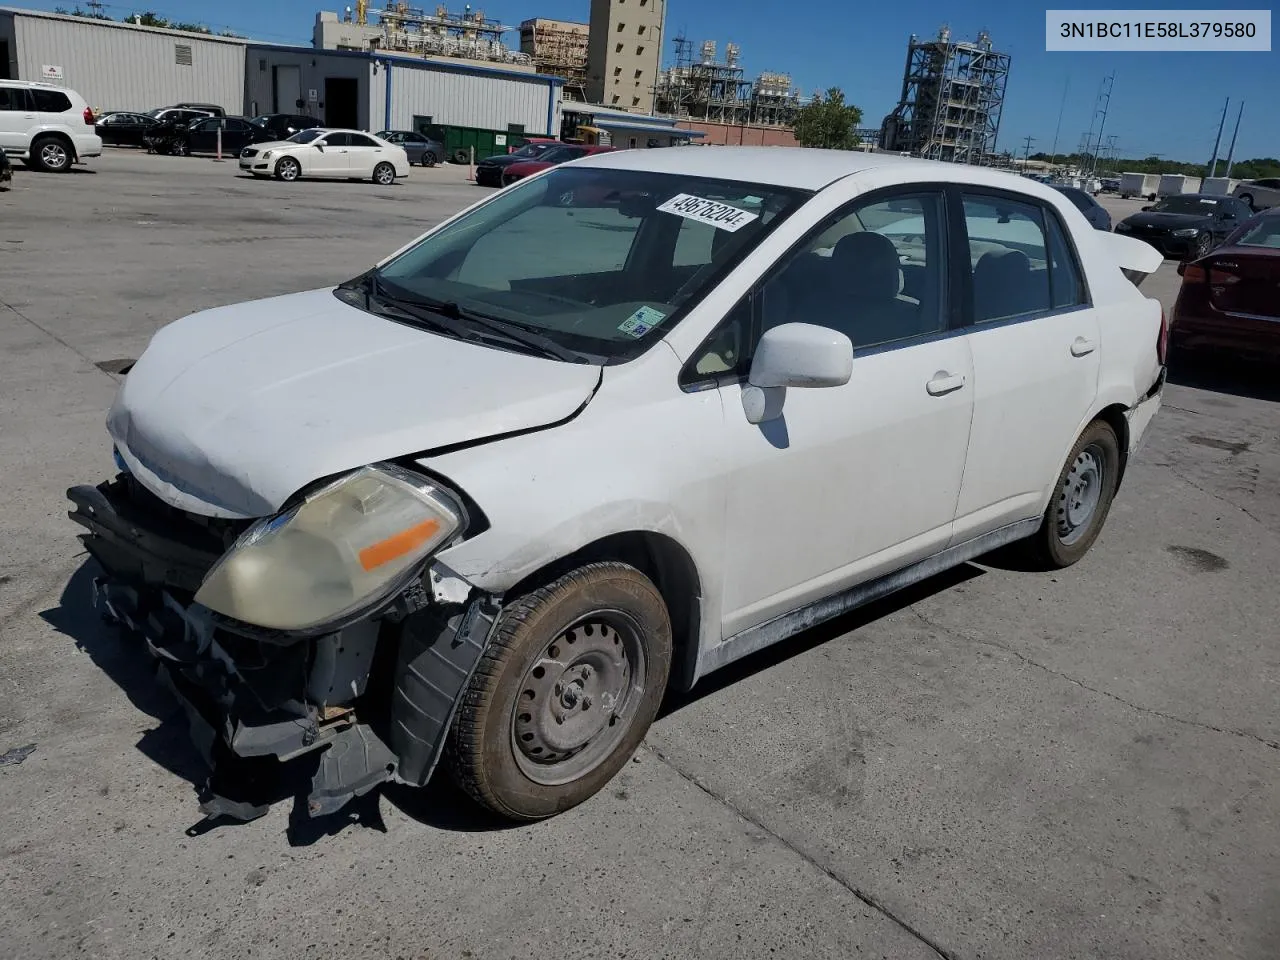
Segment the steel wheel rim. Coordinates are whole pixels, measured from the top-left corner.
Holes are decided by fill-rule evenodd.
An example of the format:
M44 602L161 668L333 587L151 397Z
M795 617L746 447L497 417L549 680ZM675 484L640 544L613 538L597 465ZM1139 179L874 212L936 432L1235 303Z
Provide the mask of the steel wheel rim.
M596 769L612 754L627 732L644 696L646 658L639 626L631 616L617 609L594 611L554 636L542 649L522 679L510 720L512 751L520 771L532 781L549 787L576 781Z
M51 142L41 146L41 159L44 164L51 168L60 168L66 165L68 158L65 148L60 144Z
M384 165L380 165L375 172L375 177L380 185L389 185L394 179L394 169Z
M1089 444L1078 454L1059 489L1057 503L1056 520L1059 537L1064 545L1072 545L1086 535L1096 517L1106 476L1105 456L1098 444Z

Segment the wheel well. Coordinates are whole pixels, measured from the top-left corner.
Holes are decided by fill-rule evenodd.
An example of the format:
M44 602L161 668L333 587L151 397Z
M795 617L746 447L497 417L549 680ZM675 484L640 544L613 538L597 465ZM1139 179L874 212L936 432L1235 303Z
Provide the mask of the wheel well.
M72 160L76 159L77 154L74 143L68 135L59 131L45 131L34 136L31 142L31 150L34 152L36 145L43 140L52 139L59 141L66 147Z
M648 531L634 531L605 537L544 566L506 591L507 596L518 596L551 582L566 573L587 563L611 560L628 564L643 572L655 585L662 596L671 620L673 641L673 661L667 686L686 691L692 684L697 662L701 617L701 594L700 581L695 563L684 547L668 536Z
M1125 406L1118 404L1113 404L1099 412L1095 419L1105 422L1112 427L1117 437L1120 451L1120 473L1117 488L1123 480L1129 457L1129 426Z

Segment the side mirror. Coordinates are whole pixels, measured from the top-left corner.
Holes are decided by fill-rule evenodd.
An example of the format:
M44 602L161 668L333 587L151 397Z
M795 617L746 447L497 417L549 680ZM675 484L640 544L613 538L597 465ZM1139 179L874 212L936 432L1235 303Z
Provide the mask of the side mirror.
M325 148L325 142L318 142L314 144L314 145L317 150L323 152Z
M840 386L848 383L852 375L853 345L848 336L828 328L808 323L785 323L768 330L762 337L757 347L742 399L748 421L756 424L777 418L781 413L787 387L803 388Z

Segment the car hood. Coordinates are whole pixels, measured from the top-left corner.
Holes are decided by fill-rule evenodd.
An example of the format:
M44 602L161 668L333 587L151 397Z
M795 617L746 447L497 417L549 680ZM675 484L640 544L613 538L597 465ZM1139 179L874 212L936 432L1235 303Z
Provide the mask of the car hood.
M1123 222L1130 227L1150 227L1174 229L1193 227L1208 227L1213 223L1212 217L1195 214L1163 213L1156 212L1144 212L1126 218Z
M286 140L281 140L277 139L253 143L250 146L254 149L261 151L270 150L275 150L298 147L303 145Z
M290 496L311 482L371 463L557 423L571 417L585 405L600 383L600 367L550 360L456 340L375 316L343 303L326 289L210 310L170 324L158 332L126 378L108 415L108 428L123 462L142 484L170 505L203 515L234 518L262 517L278 511Z

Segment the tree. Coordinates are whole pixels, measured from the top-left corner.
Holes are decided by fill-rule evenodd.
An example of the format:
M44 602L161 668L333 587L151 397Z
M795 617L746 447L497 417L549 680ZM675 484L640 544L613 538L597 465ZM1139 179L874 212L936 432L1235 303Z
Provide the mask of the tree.
M856 106L846 103L843 92L838 87L831 87L824 95L818 94L797 113L793 131L801 146L807 147L850 150L855 148L859 142L855 130L862 120L862 110Z
M54 12L59 14L85 18L108 20L112 18L109 15L93 10L86 11L78 6L71 10L60 6L54 8Z

